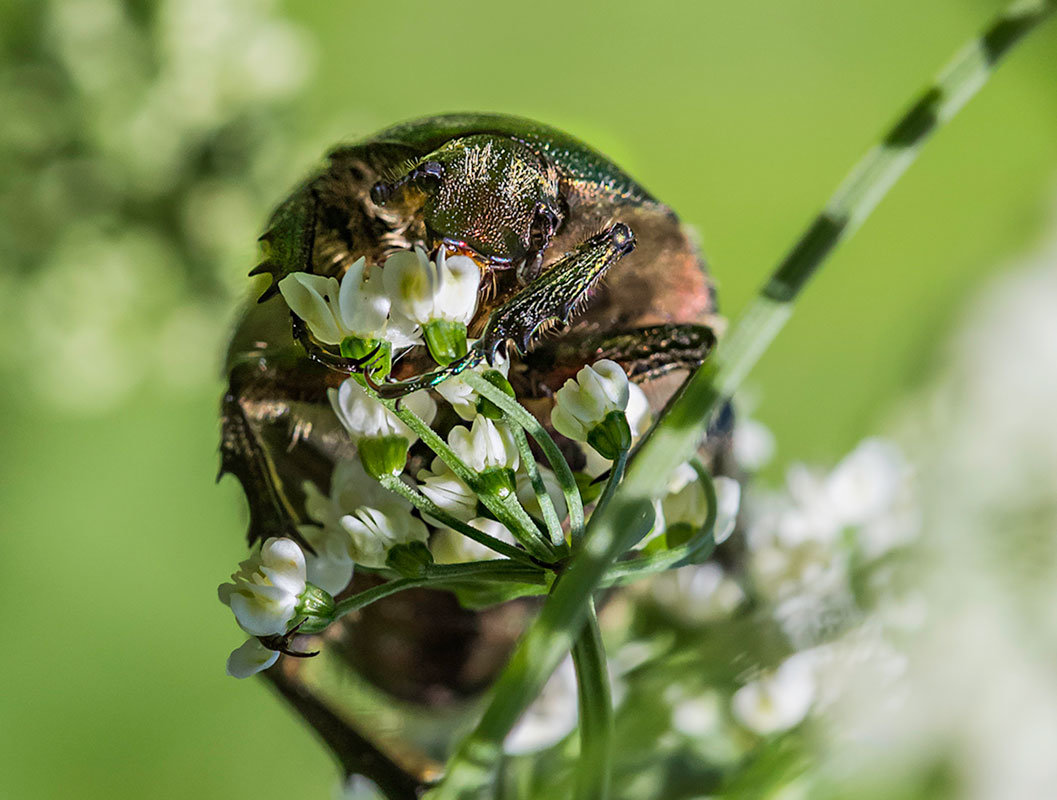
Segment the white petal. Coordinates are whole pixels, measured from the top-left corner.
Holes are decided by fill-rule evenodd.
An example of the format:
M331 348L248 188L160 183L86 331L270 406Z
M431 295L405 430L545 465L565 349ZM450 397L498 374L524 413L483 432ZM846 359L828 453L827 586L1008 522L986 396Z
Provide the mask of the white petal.
M292 594L297 595L304 591L306 576L305 558L300 546L290 538L270 538L262 545L261 558L262 569L274 585Z
M361 338L379 338L385 329L390 307L390 301L384 290L380 267L375 266L367 271L365 258L362 257L349 267L341 282L339 297L340 318L345 328L351 333Z
M623 411L627 408L629 397L629 383L626 373L620 365L610 359L601 359L591 366L592 371L598 378L598 384L609 405Z
M448 259L443 255L438 255L438 271L442 278L441 288L436 299L435 311L441 318L467 324L472 320L477 307L478 289L481 277L480 269L472 259L464 256L454 256ZM445 253L442 247L440 253Z
M256 586L252 593L234 592L230 598L230 606L239 625L248 633L255 636L275 635L285 633L287 624L293 617L296 604L296 596L286 593L274 586Z
M336 312L340 288L337 280L332 277L319 276L301 272L294 272L282 279L277 286L291 310L307 324L314 337L325 344L338 344L344 339L345 335Z
M391 302L391 309L393 317L403 317L414 324L423 324L433 316L436 296L439 289L439 281L435 266L420 248L413 251L399 251L388 258L383 269L383 281L386 292Z
M310 555L307 560L308 580L314 585L333 595L337 595L345 589L351 581L354 570L354 564L351 558L340 560L330 557L328 552L314 556Z
M557 401L551 412L551 423L556 431L566 437L575 441L586 441L587 431L581 421L570 413L562 402L561 390L559 390Z
M272 666L278 658L279 653L265 647L255 638L251 638L230 654L227 661L226 671L229 676L241 679L247 678Z

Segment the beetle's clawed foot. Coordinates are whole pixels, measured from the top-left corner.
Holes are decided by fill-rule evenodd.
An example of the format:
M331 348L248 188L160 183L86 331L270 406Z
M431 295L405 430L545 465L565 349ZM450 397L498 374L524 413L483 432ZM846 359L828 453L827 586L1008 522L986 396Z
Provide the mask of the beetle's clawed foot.
M293 639L299 632L306 620L303 620L284 634L257 637L261 644L267 648L285 655L300 658L310 658L319 655L320 651L301 651L291 649L291 643Z

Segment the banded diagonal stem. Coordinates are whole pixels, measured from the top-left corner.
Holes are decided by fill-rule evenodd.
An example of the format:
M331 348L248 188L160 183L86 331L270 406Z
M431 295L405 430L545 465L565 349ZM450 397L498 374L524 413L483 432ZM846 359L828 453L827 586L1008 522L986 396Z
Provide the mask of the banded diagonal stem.
M737 388L783 326L808 281L838 245L854 233L920 152L923 145L938 128L952 118L987 81L1002 58L1027 34L1057 10L1057 0L1019 0L1011 5L978 37L957 53L933 83L854 169L770 278L711 360L690 378L665 414L644 437L621 486L606 507L593 514L586 529L584 546L557 581L537 620L527 632L492 691L491 700L475 730L463 741L449 763L444 780L427 795L432 800L477 797L492 777L506 735L577 638L587 616L592 593L598 588L609 566L648 531L653 518L650 499L660 494L671 471L693 455L717 408Z

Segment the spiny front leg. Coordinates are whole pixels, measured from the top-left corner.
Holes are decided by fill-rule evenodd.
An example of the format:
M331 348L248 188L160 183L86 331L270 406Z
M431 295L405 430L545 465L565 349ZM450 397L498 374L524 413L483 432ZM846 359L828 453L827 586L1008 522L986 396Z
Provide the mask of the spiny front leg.
M475 346L490 364L494 362L500 348L510 341L521 355L528 353L535 341L553 326L568 324L574 314L588 302L592 290L614 263L634 249L635 239L632 230L624 223L616 223L605 230L586 240L556 263L545 273L516 294L491 315L479 340Z

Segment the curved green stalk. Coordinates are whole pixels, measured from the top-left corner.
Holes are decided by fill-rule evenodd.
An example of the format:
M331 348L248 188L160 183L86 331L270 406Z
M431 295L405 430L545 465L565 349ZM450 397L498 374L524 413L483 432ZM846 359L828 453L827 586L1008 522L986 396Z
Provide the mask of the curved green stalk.
M576 771L576 789L574 797L578 800L606 800L609 794L612 765L613 713L609 679L605 651L593 603L589 600L587 618L572 650L572 657L577 677L580 738L581 746Z
M523 428L506 415L504 415L516 442L521 460L525 467L535 494L550 537L551 544L556 547L562 547L565 543L564 533L554 505L543 481Z
M335 609L335 620L360 609L386 597L408 589L442 584L446 587L460 582L478 582L483 579L545 585L547 576L539 567L531 567L506 559L498 559L485 561L451 564L429 565L424 576L398 578L355 594L337 603Z
M586 619L589 600L611 564L647 532L652 518L651 498L660 495L672 470L693 455L718 406L740 384L786 321L809 278L839 242L851 235L914 159L928 136L957 112L989 78L1001 57L1057 8L1057 0L1028 0L1014 3L981 35L955 56L930 90L904 114L878 147L866 155L776 271L709 363L697 370L657 424L644 436L620 490L603 509L594 512L584 546L557 581L535 624L529 629L492 691L492 699L475 730L464 740L450 761L445 779L428 795L433 800L464 797L482 788L490 777L504 738L563 656Z
M541 423L518 403L482 376L472 372L466 372L461 379L495 405L506 415L529 433L542 449L558 481L566 501L569 516L571 538L574 543L581 539L584 531L584 514L582 500L574 478L566 460L550 435Z

